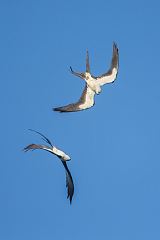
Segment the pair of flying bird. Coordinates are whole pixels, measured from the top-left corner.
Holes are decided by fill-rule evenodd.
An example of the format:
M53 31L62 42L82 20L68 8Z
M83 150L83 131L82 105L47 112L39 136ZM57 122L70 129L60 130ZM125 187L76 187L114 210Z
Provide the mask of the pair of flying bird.
M90 73L89 54L87 50L86 63L86 72L82 73L76 72L70 67L71 73L76 76L81 78L82 79L86 81L85 87L81 96L78 102L67 105L62 107L58 107L53 109L54 111L65 112L72 112L84 110L89 108L93 106L95 102L94 100L95 94L99 94L101 91L101 87L106 84L114 82L116 78L118 73L119 57L117 45L113 42L113 48L112 59L111 63L110 68L107 73L103 74L99 77L95 77ZM67 198L69 198L71 204L74 191L74 185L72 177L67 165L66 161L68 161L71 159L66 153L52 145L51 141L42 134L36 131L29 129L41 135L44 141L49 144L49 146L45 145L35 144L31 144L25 147L24 150L25 152L31 150L40 149L45 150L57 156L61 161L65 169L66 173L66 185L68 194Z

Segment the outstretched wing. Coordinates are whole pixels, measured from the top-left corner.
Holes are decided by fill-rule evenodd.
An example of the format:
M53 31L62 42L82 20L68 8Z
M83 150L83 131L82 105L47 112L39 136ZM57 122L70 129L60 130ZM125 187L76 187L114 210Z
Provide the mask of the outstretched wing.
M72 74L83 79L85 79L85 73L81 72L83 73L77 72L75 72L70 65L70 70ZM86 72L89 73L90 73L90 69L89 58L89 53L87 49L86 56Z
M118 73L119 57L118 48L116 44L117 43L113 43L113 51L111 65L109 71L107 73L100 75L102 76L96 77L95 78L98 82L100 86L104 85L105 84L114 82L116 78Z
M67 165L66 161L62 161L62 163L65 169L66 173L66 180L67 194L67 198L69 198L71 204L72 201L72 199L74 192L74 185L72 177Z
M41 133L35 130L31 129L29 129L29 130L34 132L40 135L41 137L42 135L42 139L52 147L53 147L53 146L50 140L45 136Z
M74 112L84 110L93 106L94 104L94 99L95 93L92 89L87 86L87 83L82 94L78 102L74 103L61 107L53 108L54 111L65 112Z
M25 152L26 152L30 150L34 150L39 149L45 150L50 152L53 153L52 148L49 147L44 145L34 144L30 144L23 149Z

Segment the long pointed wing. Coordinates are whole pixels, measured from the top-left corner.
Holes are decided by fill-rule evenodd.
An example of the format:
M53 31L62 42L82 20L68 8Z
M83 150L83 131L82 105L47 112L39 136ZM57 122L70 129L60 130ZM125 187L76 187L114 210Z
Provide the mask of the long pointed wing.
M98 82L100 85L101 86L105 84L114 82L116 78L118 73L119 57L118 48L116 44L117 43L113 43L113 51L111 65L109 71L107 73L100 75L102 76L96 77L95 77Z
M74 185L72 177L67 165L68 164L64 161L61 161L65 169L66 173L66 181L67 193L67 195L68 193L67 198L69 198L70 202L71 205L73 195L74 193Z
M54 111L65 112L74 112L84 110L93 106L94 104L94 100L95 92L87 86L87 83L82 94L78 102L77 103L73 103L62 107L53 108Z
M54 154L52 150L53 149L49 147L44 145L34 144L30 144L23 149L25 152L26 152L30 150L33 150L40 149L48 151Z
M41 133L35 130L31 129L29 129L29 130L34 132L42 136L42 139L49 144L50 144L51 147L53 147L53 146L50 140Z
M83 79L85 79L85 73L75 72L70 65L70 70L72 74ZM89 58L89 53L87 49L86 56L86 72L90 73L90 69Z
M89 53L87 49L86 60L86 72L90 73L90 69L89 58Z

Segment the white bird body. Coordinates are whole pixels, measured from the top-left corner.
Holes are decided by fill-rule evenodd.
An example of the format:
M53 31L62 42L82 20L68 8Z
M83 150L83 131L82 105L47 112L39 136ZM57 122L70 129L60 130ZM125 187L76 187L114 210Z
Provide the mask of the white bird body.
M95 91L94 91L89 87L87 85L86 83L86 86L84 90L84 93L86 89L85 97L84 98L84 102L80 103L79 106L79 107L81 110L89 108L93 106L94 104L94 99Z
M66 154L66 153L59 149L54 146L53 145L52 151L55 155L59 156L65 161L67 161L71 159L69 155Z
M43 150L44 150L48 151L64 160L64 161L68 161L71 160L70 156L66 154L66 153L54 146L50 148L47 146L43 145L40 146L42 147L43 146Z
M91 74L87 72L85 75L86 75L84 79L89 87L91 87L89 88L93 90L91 91L93 91L97 94L99 94L101 92L101 88L99 83L98 80L97 82L95 78L91 76Z

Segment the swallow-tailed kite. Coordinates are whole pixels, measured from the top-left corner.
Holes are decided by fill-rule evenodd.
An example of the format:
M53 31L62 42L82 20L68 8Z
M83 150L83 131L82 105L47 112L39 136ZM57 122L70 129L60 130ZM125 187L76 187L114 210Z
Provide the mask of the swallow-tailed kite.
M26 152L30 150L40 149L45 150L57 156L61 161L65 169L66 173L66 185L68 192L68 196L66 197L70 199L70 203L72 202L72 198L74 193L74 185L72 177L70 172L67 166L66 160L67 161L71 159L66 153L65 153L61 150L52 145L51 141L42 134L34 130L30 129L28 129L35 132L41 135L43 140L51 146L36 144L31 144L25 147L23 150Z
M93 106L94 104L94 98L95 94L99 94L101 91L101 86L102 86L109 83L113 83L115 80L117 76L118 73L119 57L117 44L113 43L113 48L112 59L111 63L110 68L107 73L100 75L102 76L96 77L90 74L89 54L87 50L86 63L86 72L82 73L76 72L70 67L71 72L72 74L81 78L85 80L86 84L83 92L78 102L74 103L61 107L53 108L54 111L65 112L73 112L87 109Z

